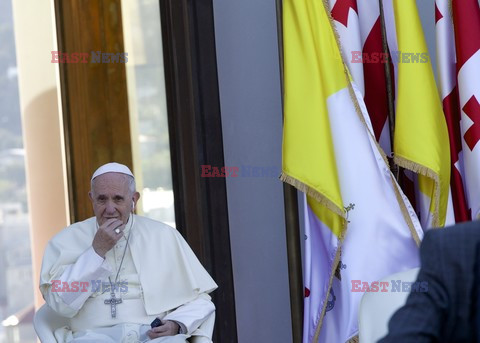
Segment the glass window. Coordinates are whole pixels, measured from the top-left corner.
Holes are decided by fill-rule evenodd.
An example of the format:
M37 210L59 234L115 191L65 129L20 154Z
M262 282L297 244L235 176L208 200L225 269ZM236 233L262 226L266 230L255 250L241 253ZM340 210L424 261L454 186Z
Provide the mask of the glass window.
M0 342L10 343L19 342L36 342L36 336L34 332L32 323L34 307L32 264L26 188L24 153L18 88L17 69L15 50L15 41L11 0L0 0L0 119L0 316L1 320L0 331Z
M134 165L134 170L137 180L137 187L141 193L140 203L137 211L149 217L165 222L170 225L175 226L174 200L172 181L165 86L162 42L159 4L159 0L122 0L122 13L125 51L128 57L126 65L130 119Z

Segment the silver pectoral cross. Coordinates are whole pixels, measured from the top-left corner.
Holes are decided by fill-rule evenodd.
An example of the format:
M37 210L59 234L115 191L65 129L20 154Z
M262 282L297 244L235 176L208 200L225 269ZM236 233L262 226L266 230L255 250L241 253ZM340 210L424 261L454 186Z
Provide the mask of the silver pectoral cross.
M121 298L117 298L116 299L115 294L113 291L109 294L111 294L111 298L104 301L104 304L108 305L109 303L111 307L111 314L112 318L116 318L116 305L122 303L122 299Z

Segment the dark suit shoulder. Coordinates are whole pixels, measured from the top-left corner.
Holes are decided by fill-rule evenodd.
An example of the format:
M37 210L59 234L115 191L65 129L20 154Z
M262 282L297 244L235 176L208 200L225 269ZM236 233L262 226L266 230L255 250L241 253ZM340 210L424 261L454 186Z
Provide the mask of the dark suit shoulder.
M425 235L420 250L422 266L416 281L425 283L428 287L427 292L412 292L409 296L405 306L398 310L391 319L389 325L389 334L382 342L471 342L474 332L473 320L479 320L472 299L478 299L478 261L480 249L480 222L475 221L440 229L431 229Z
M443 228L439 228L431 229L426 233L422 242L422 249L424 250L443 248L449 249L450 248L455 249L459 247L458 245L467 246L475 246L480 244L480 221L474 221L472 222L467 222Z

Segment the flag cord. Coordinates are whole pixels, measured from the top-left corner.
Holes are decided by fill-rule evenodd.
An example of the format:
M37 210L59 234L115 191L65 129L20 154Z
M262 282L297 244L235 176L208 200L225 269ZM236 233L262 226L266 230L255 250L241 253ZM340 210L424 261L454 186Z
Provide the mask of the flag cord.
M279 176L284 182L283 186L285 217L285 223L287 250L290 299L292 335L293 342L299 342L303 341L304 294L304 290L301 255L301 245L299 215L297 195L297 189ZM276 7L277 29L280 75L282 106L282 118L283 116L284 92L284 67L283 44L283 0L276 0Z

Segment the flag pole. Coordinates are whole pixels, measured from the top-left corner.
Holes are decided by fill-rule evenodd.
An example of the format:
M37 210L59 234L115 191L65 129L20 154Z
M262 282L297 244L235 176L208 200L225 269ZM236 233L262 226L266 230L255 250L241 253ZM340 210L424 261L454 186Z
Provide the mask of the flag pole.
M300 231L298 205L297 190L292 186L286 183L283 183L285 217L286 237L288 264L291 315L292 337L292 342L302 342L303 338L303 330L304 292L301 255ZM282 118L283 116L284 81L283 46L283 23L282 16L283 10L282 0L276 0L277 33L278 41L281 90L282 104Z
M395 121L394 97L393 93L392 84L392 71L390 67L391 56L390 55L387 42L385 19L383 5L383 0L379 0L380 20L381 26L382 44L384 56L386 56L386 61L384 64L386 84L387 93L388 115L390 138L390 145L392 153L389 158L390 166L391 170L395 177L398 183L399 181L399 173L400 171L398 167L393 161L394 143Z

